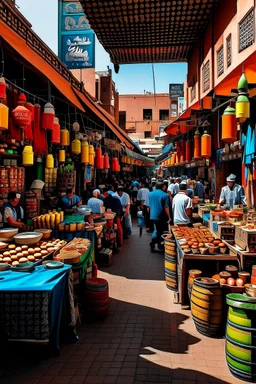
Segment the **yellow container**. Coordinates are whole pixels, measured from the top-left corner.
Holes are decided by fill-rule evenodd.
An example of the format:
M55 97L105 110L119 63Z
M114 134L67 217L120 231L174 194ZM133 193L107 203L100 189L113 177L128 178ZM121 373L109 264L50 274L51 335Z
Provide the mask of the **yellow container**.
M250 104L248 100L248 102L244 101L240 102L237 102L236 105L236 118L238 119L242 122L246 120L246 119L250 117Z
M34 158L33 147L31 146L25 146L22 155L22 162L23 166L30 166L34 164Z
M60 151L59 149L59 163L61 163L65 162L65 150L61 149Z
M9 111L8 107L1 103L0 106L0 131L7 130L8 130L9 112Z
M71 150L72 154L76 154L77 155L81 153L81 141L77 139L76 139L72 141L71 146Z
M60 145L63 146L69 146L70 144L70 135L68 130L66 129L62 129L60 132Z
M48 154L46 158L46 168L51 169L55 168L54 167L54 159L52 154Z
M81 163L89 163L89 145L87 141L82 141L81 148Z
M60 217L61 223L64 219L64 211L60 211Z
M94 149L93 145L89 145L89 163L90 165L94 165L94 155L95 157Z

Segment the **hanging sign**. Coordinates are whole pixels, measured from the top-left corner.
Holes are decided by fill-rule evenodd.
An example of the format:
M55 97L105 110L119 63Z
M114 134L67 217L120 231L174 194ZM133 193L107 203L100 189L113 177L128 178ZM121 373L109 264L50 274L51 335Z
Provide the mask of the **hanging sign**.
M176 100L180 97L184 97L184 84L169 84L169 96L171 100L173 99L177 99Z
M95 36L94 32L91 28L88 20L79 1L77 0L63 0L59 2L59 8L58 15L59 23L58 56L69 69L74 69L95 68Z
M110 139L104 138L104 145L108 148L112 150L115 150L120 151L121 149L121 144L120 144L115 141Z

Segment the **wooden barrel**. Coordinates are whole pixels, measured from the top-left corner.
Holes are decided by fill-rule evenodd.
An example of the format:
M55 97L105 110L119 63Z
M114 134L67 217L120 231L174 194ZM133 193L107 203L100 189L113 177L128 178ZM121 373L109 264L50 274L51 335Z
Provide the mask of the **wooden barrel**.
M103 317L107 314L109 303L109 293L108 284L107 280L100 278L94 278L88 279L85 283L84 290L84 294L85 310L91 315L98 317Z
M191 309L192 315L197 331L202 334L207 336L214 337L219 335L221 329L222 319L222 310L223 306L222 299L222 292L218 280L210 278L199 277L194 279L191 297Z
M168 289L172 290L177 291L177 261L176 257L168 255L170 254L165 253L165 275L166 285Z
M188 292L189 300L191 300L191 296L192 290L194 279L201 276L202 275L202 271L195 269L189 271L188 283L187 288L188 286Z
M226 296L226 301L229 306L226 331L226 357L227 363L232 374L241 380L249 382L256 382L256 299L245 296L241 294L231 293Z

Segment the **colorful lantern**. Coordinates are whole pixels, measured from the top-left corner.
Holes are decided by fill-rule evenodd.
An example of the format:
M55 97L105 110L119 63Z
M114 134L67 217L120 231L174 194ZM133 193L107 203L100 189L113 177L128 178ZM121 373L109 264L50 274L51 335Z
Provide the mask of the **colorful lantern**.
M200 159L201 157L201 139L200 134L198 130L195 131L194 140L194 159Z
M241 122L247 121L245 120L250 117L250 105L248 97L248 84L247 79L244 73L243 73L239 80L238 85L238 97L236 103L236 118Z
M55 168L54 167L54 159L52 154L48 154L46 157L46 168L51 169Z
M42 128L46 130L53 130L54 128L54 120L55 112L54 108L52 104L48 102L48 103L45 104L44 109L42 116Z
M174 165L176 161L176 153L173 153L171 159L171 165Z
M77 139L76 139L72 141L71 146L71 150L72 154L77 155L79 155L81 152L81 141Z
M29 110L23 106L17 106L12 112L13 119L16 125L17 125L22 129L24 129L27 125L31 123L31 115Z
M60 130L60 142L61 146L69 146L70 144L70 136L69 131L65 128Z
M96 169L103 169L103 159L102 152L101 148L96 148L95 151L95 165Z
M119 168L120 170L119 165L118 159L117 157L113 157L111 164L111 170L114 172L118 172Z
M171 156L167 161L168 166L172 165L171 164Z
M236 110L229 106L225 109L223 116L222 117L222 141L225 143L231 143L236 141L237 139L237 127L236 114Z
M17 101L17 105L20 106L25 106L25 105L27 101L27 99L24 93L22 93L18 96Z
M186 162L187 162L191 161L192 157L191 146L191 142L192 141L188 140L186 142L186 158L185 156Z
M104 156L104 169L110 169L110 166L109 157L107 153L105 153Z
M34 164L34 156L33 147L31 146L25 146L22 155L22 165L25 166L30 166Z
M9 111L8 107L3 104L0 104L0 131L8 130L9 115Z
M4 77L0 77L0 100L5 100L7 96L6 93L7 86L5 81Z
M90 165L94 165L94 154L95 156L94 152L94 148L93 145L89 145L89 163Z
M59 144L60 142L60 128L59 119L56 117L54 117L54 128L52 132L51 133L51 143L55 144Z
M89 163L89 145L87 141L82 141L81 148L81 162L85 164Z
M201 138L201 156L204 158L209 159L211 156L211 135L206 132L208 131L205 131Z
M66 154L65 156L66 153L64 149L60 149L59 152L59 163L64 163L65 161L65 160Z

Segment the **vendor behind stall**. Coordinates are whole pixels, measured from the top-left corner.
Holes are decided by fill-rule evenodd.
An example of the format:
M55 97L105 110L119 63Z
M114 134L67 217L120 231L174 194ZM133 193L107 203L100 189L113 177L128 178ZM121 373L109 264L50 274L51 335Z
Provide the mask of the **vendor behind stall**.
M227 180L227 186L223 187L222 186L219 202L222 205L226 205L228 206L232 209L234 205L238 205L243 204L241 205L246 205L244 199L245 195L244 194L244 190L242 186L238 184L236 184L236 175L232 174L231 174L227 177L226 182Z
M66 213L72 213L76 207L78 207L83 204L79 196L75 195L74 190L74 186L70 184L67 187L66 191L66 195L63 196L61 200L61 202Z
M13 227L17 228L22 229L24 228L24 224L22 221L24 218L24 211L22 207L20 205L20 201L21 195L17 192L12 191L8 193L8 202L4 204L1 210L3 225L4 223L4 227Z
M95 189L93 192L93 197L88 200L88 206L91 208L92 214L100 214L101 212L101 207L103 207L103 202L100 198L101 193L99 189Z

